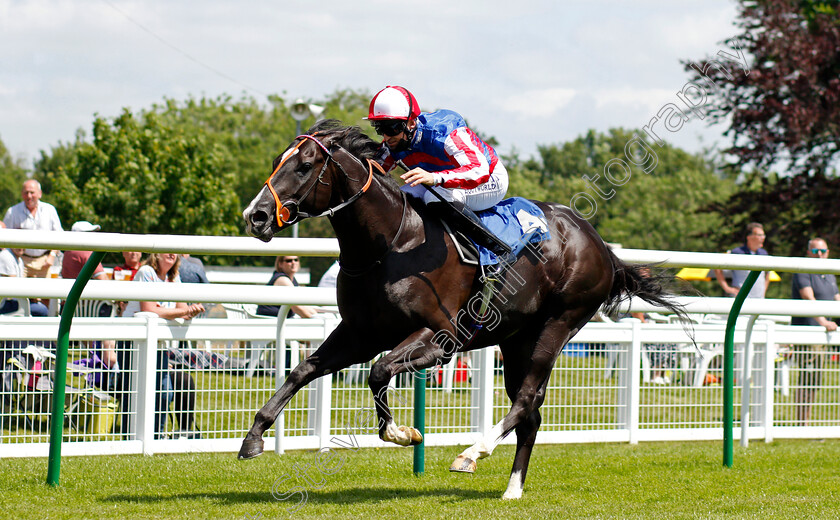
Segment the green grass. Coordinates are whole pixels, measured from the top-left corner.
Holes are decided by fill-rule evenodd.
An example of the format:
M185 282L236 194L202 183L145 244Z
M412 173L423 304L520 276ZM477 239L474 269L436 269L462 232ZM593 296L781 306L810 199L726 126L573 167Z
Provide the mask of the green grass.
M294 452L278 457L270 453L251 461L237 461L234 454L201 454L141 456L68 457L63 460L60 488L45 485L47 459L0 459L0 481L4 482L0 502L0 518L192 518L362 518L476 518L823 518L840 518L840 441L783 440L770 444L754 442L746 449L736 447L734 468L722 468L720 442L574 445L536 446L523 499L511 502L499 499L507 483L514 448L500 446L491 458L480 461L476 475L448 473L448 466L461 447L427 448L426 474L418 478L411 474L411 449L373 449L343 452L344 465L317 490L305 482L288 480L278 488L281 492L301 483L309 489L306 503L293 515L286 511L299 496L287 502L276 501L271 494L272 484L279 478L315 461L315 452Z

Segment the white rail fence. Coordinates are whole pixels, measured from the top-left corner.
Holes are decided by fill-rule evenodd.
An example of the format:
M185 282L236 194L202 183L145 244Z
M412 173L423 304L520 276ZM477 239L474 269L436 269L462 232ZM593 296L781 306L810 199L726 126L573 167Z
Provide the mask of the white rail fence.
M285 341L277 351L275 319L198 319L182 324L145 316L133 318L78 318L74 323L70 362L89 357L93 342L112 338L131 358L128 388L108 391L89 382L91 372L80 371L70 381L64 455L92 454L236 451L255 414L283 379L280 364L295 364L298 356L285 344L294 340L310 342L301 349L315 348L338 323L335 318L291 319L285 325ZM555 368L543 409L543 424L537 441L542 443L720 439L721 386L710 382L720 377L723 323L695 325L697 351L678 324L644 324L631 319L616 323L589 323L576 337ZM796 421L797 393L808 388L807 374L788 344L840 345L840 335L826 333L819 327L792 327L761 319L752 330L753 353L744 375L743 347L746 337L746 322L737 329L736 396L750 380L748 438L770 440L779 437L840 437L840 379L836 351L827 350L809 427ZM488 349L464 355L432 377L427 396L427 445L470 444L502 417L509 405L504 390L497 351ZM267 449L304 449L326 447L332 437L354 433L360 446L384 446L372 430L360 431L355 418L372 407L365 364L316 381L292 400L275 428L266 433ZM232 366L202 369L179 367L172 369L190 374L196 383L194 408L201 439L179 439L171 426L157 436L154 427L155 402L159 398L155 351L165 350L172 341L189 342L198 350L206 348L240 362ZM47 456L49 389L24 384L1 396L10 406L1 412L0 456ZM48 347L58 333L58 318L5 318L0 321L4 339L0 348L8 353L31 343ZM398 422L410 423L414 389L407 378L395 378L390 396ZM653 384L651 361L664 344L672 359L665 369L671 384ZM262 352L262 365L249 377L244 362L252 357L251 348ZM48 374L49 366L31 373Z
M124 388L108 390L90 381L91 373L79 370L68 394L65 454L144 453L203 451L236 451L257 410L283 381L285 363L295 364L297 341L305 352L320 343L338 322L330 316L307 320L290 320L279 331L275 320L196 319L185 324L142 315L134 318L77 318L71 330L70 362L88 358L97 341L114 340L127 365ZM722 388L714 383L719 374L723 323L696 324L697 351L678 324L643 324L629 320L618 323L590 323L574 339L566 354L558 360L548 390L538 442L642 441L721 438ZM815 327L792 327L761 319L753 325L745 320L736 331L736 348L742 360L735 396L745 388L741 417L746 437L769 440L775 437L840 437L840 390L837 356L840 335ZM427 444L470 444L505 413L508 406L497 353L487 349L462 356L435 375L427 399ZM325 447L333 436L354 433L360 446L382 446L373 430L359 431L359 414L373 409L366 383L366 366L357 366L317 381L296 396L267 437L267 447L277 450ZM0 244L68 249L170 251L204 254L291 254L327 256L338 253L335 241L323 239L285 239L266 244L247 238L143 236L89 233L26 233L0 229ZM82 298L330 305L336 303L334 291L314 288L280 288L213 284L180 286L91 281ZM0 456L46 456L48 435L46 411L50 392L34 382L49 371L49 359L39 367L23 370L11 389L2 388ZM164 431L155 432L155 403L162 398L157 379L174 371L156 368L156 356L175 343L234 359L229 366L212 369L176 368L194 379L194 408L201 439L178 438L171 417ZM627 262L661 263L666 266L704 266L840 273L840 261L618 249L617 254ZM0 350L5 358L31 344L47 346L57 338L58 318L0 318ZM840 316L840 303L774 300L746 301L742 314ZM62 298L69 292L71 280L0 279L1 296ZM413 389L405 378L396 378L391 400L397 420L409 424ZM683 298L690 313L727 313L732 300L724 298ZM806 356L788 345L830 345L819 353L822 378L817 383L807 369ZM671 384L654 385L651 365L663 349L669 359L662 368ZM801 394L815 391L809 427L797 419ZM624 310L661 311L642 302L633 301ZM259 352L261 365L242 366ZM175 391L176 401L188 393Z

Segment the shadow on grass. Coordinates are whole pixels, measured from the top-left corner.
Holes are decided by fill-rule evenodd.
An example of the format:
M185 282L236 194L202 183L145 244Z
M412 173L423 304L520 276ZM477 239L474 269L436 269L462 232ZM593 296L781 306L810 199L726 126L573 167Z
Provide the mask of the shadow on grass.
M358 487L321 493L316 490L308 490L308 503L339 503L343 504L364 503L377 503L390 499L401 500L417 498L436 498L440 500L461 501L499 498L499 491L481 491L440 486L435 488L415 489L400 487L378 487L372 488ZM119 502L148 504L197 500L201 501L208 500L225 505L248 504L258 504L277 500L270 493L238 492L228 492L226 493L192 493L164 496L149 494L122 494L103 497L102 502L121 503Z

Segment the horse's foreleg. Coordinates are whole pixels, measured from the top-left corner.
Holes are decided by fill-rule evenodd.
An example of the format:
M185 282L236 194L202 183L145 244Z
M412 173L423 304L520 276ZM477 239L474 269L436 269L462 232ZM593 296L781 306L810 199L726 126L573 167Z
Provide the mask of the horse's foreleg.
M390 380L396 375L406 372L413 372L440 364L444 364L450 360L454 352L449 352L432 342L433 332L428 329L421 329L413 334L372 366L369 378L369 385L374 397L374 402L379 420L379 435L382 440L395 443L403 446L416 445L422 442L422 436L417 429L407 426L399 426L395 424L388 404L388 397L387 393ZM396 397L402 399L397 392Z
M362 344L344 326L340 325L317 350L293 369L283 384L256 414L253 424L242 443L238 457L242 459L249 459L262 454L264 445L262 435L273 424L280 413L296 393L310 382L322 376L347 367L353 364L367 361L373 356L372 352L363 350Z

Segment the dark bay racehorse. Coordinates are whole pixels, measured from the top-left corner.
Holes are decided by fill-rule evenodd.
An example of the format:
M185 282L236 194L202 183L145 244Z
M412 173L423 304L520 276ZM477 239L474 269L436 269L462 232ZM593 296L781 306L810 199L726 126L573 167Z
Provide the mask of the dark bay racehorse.
M393 178L382 173L371 160L379 145L355 127L341 127L336 120L317 123L307 135L299 136L274 163L272 175L243 214L250 234L268 242L278 230L305 217L328 215L339 240L342 266L337 283L337 299L343 321L315 352L293 370L281 387L259 411L240 449L239 458L250 458L263 453L262 436L297 391L315 379L390 351L371 367L369 381L379 419L379 438L406 446L422 442L418 430L395 424L388 406L387 386L394 375L446 363L457 353L499 344L503 355L505 387L512 404L506 416L479 442L462 452L449 469L473 473L477 460L489 456L502 439L515 429L517 444L510 480L503 498L520 498L541 417L539 410L555 360L568 341L589 321L602 305L613 307L626 297L635 296L682 314L682 309L671 303L659 284L617 258L587 221L578 218L569 208L558 204L537 202L546 215L552 239L529 247L507 268L483 307L479 296L484 285L479 268L462 263L451 240L439 220L430 216L421 202L406 196Z

